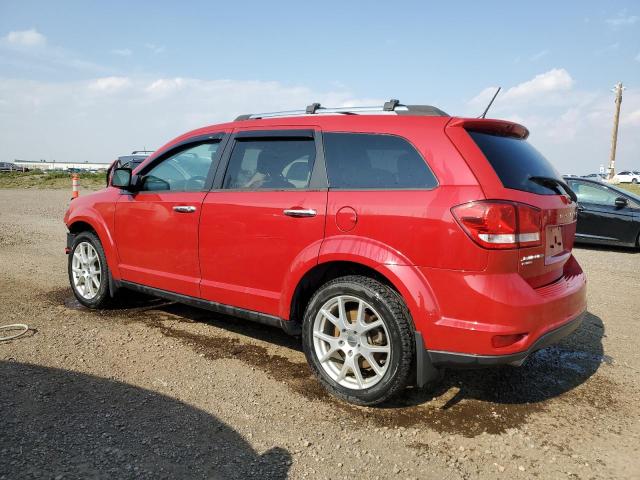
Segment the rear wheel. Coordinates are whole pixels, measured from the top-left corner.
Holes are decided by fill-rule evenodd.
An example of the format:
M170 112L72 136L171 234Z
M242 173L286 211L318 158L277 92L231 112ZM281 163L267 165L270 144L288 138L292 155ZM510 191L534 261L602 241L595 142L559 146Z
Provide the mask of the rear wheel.
M631 182L634 184L637 184L638 182L637 178L633 178Z
M82 232L75 237L68 259L68 271L69 279L74 295L80 303L90 308L104 308L110 301L108 281L109 273L105 255L100 241L96 235L90 232Z
M303 347L310 366L324 387L331 393L349 402L361 405L374 405L387 400L406 386L411 372L415 349L414 337L411 319L402 299L394 290L375 280L360 276L346 276L329 282L321 287L310 301L305 313L303 329Z

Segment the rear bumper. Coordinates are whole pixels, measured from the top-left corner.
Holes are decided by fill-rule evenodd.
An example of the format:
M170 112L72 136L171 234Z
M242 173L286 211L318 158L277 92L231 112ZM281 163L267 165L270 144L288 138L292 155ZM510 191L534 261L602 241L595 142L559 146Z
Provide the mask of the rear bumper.
M439 351L427 351L433 365L439 367L477 367L503 365L506 364L518 366L522 364L529 355L541 349L559 342L563 338L571 334L581 325L586 313L587 312L583 312L575 318L569 321L563 325L548 332L540 337L526 350L516 353L501 355L477 355L462 353Z
M519 352L501 355L481 355L425 349L421 334L416 331L417 359L417 383L419 387L432 380L438 368L446 367L461 368L478 368L502 365L510 365L519 366L533 353L558 342L578 329L586 316L586 309L572 319L560 326L542 335L525 350Z

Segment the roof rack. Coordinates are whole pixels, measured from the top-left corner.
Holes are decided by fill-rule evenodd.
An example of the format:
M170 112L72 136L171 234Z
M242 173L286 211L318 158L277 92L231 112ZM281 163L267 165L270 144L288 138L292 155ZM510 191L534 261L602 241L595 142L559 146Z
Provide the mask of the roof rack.
M236 117L235 121L295 116L301 116L323 114L338 114L353 115L371 113L407 115L436 116L449 116L447 113L435 107L427 105L406 105L402 104L396 99L392 99L379 106L342 107L336 108L323 107L320 103L313 103L309 105L303 110L295 110L272 112L249 114L244 114Z

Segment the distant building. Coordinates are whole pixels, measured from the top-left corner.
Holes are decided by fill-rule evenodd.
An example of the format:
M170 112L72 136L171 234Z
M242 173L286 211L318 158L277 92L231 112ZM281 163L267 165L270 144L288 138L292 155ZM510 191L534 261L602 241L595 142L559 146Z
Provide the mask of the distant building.
M80 162L45 161L16 160L12 161L16 166L28 168L30 170L38 169L43 170L59 170L66 171L71 170L92 171L105 170L109 167L110 163Z

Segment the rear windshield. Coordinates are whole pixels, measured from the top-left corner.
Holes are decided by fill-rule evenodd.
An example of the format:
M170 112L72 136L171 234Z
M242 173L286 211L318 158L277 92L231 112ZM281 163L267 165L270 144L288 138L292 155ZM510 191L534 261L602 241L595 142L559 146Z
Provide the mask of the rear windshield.
M557 189L532 181L530 177L549 177L562 180L562 178L549 161L525 140L511 137L507 137L484 133L469 131L470 135L486 157L500 179L504 187L538 194L553 195L558 193Z

